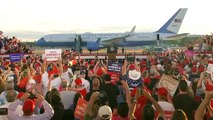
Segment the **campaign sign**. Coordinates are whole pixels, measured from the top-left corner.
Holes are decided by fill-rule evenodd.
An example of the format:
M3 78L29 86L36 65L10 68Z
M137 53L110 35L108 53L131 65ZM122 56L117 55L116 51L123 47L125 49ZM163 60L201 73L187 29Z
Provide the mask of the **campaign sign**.
M114 62L109 62L108 65L108 71L111 72L117 72L121 73L122 69L122 64Z
M177 88L179 84L179 81L176 80L169 76L165 75L163 75L159 82L159 84L158 88L161 87L162 87L166 88L169 92L172 97L174 95Z
M213 79L213 64L208 64L206 72L210 74L211 76L212 81Z
M81 98L79 98L77 104L74 114L75 117L81 120L84 120L84 115L86 108L88 102L85 100Z
M120 81L120 73L114 72L108 72L108 73L111 77L111 83L115 84L115 83Z
M60 57L61 59L62 50L60 49L45 49L44 58L46 58L47 61L57 61Z
M13 62L17 62L21 60L22 56L22 54L18 53L14 54L10 54L10 61Z
M185 52L185 56L188 57L193 57L194 52L191 50L186 50Z

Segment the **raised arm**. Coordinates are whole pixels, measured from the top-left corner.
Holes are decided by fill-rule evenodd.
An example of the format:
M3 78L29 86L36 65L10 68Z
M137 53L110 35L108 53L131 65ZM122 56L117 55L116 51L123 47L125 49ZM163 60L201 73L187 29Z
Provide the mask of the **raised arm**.
M101 64L104 69L107 70L108 69L106 64L104 64L104 63L101 59Z
M93 116L93 111L94 103L97 99L97 98L100 93L98 92L93 92L90 99L88 103L85 111L85 115Z
M59 66L59 70L60 70L59 75L60 77L63 72L63 70L62 59L60 58L58 60Z
M164 114L163 110L157 102L150 94L151 93L147 92L144 88L143 91L144 96L150 100L156 109L156 111L160 112L159 113L159 116L164 116Z
M195 113L195 120L202 120L204 115L204 112L208 105L209 105L209 101L213 98L213 91L206 91L204 100L202 102L199 106L196 112Z
M138 66L136 58L134 64L135 65L135 69L139 72L141 73L140 67Z
M43 63L41 67L42 74L43 73L47 71L47 66L46 57L43 61Z
M202 81L204 77L203 78L203 73L201 73L200 77L197 84L197 88L202 87Z
M97 73L98 67L98 66L100 62L101 61L97 61L93 69L96 76Z
M51 119L54 113L54 111L50 104L47 102L41 94L36 94L37 99L36 100L36 101L39 105L41 102L43 106L45 111L44 113L37 116L36 117L41 120L47 120Z
M124 63L122 67L122 75L126 75L127 67L128 63L129 62L125 59Z
M131 106L131 97L129 89L129 87L126 81L122 80L121 79L122 87L125 91L126 97L126 102L128 103L129 109Z
M8 106L8 119L11 120L17 119L17 117L19 117L18 113L15 112L17 107L19 106L17 105L21 105L23 100L24 101L31 95L29 93L25 93L21 98L16 100L11 104Z

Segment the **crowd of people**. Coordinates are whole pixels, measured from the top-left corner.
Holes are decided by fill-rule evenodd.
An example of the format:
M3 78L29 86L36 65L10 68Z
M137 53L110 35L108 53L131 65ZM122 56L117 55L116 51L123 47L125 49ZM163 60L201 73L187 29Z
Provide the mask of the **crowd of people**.
M213 34L209 35L205 35L198 39L193 41L194 42L190 42L190 44L187 45L199 51L205 52L212 51L213 51L213 46L212 48L213 44Z
M107 58L103 59L78 59L68 52L63 52L62 57L55 61L49 61L41 56L33 54L27 57L22 58L19 62L10 62L10 58L0 58L0 119L19 120L82 120L154 120L200 120L204 119L206 120L213 119L213 91L212 75L208 66L213 63L212 58L204 54L199 54L192 57L187 56L183 51L179 52L174 50L170 52L147 54L147 58L130 60L126 59L112 60ZM177 88L171 88L175 91L173 95L168 87L164 87L159 85L164 75L178 82ZM19 43L16 38L6 39L1 38L1 42L4 47L16 44L19 49ZM108 66L111 63L121 64L121 71L109 71ZM80 99L86 103L86 108L78 107ZM20 52L18 49L12 48L7 52ZM77 114L78 109L83 109L80 118Z
M0 53L2 54L17 53L31 53L33 52L31 48L32 46L27 47L27 45L21 42L15 37L10 37L12 38L6 37L5 37L1 35L0 40Z

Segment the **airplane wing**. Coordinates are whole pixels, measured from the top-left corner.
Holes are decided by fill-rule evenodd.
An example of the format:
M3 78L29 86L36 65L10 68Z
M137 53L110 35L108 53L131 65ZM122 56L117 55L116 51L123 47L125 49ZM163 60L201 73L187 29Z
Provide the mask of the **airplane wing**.
M125 38L132 36L134 33L136 26L134 26L130 32L128 34L121 37L114 38L102 41L101 40L101 45L106 46L108 46L121 43L121 42L125 41Z
M181 33L183 34L178 34L166 37L165 39L168 40L173 40L182 39L186 37L189 33Z

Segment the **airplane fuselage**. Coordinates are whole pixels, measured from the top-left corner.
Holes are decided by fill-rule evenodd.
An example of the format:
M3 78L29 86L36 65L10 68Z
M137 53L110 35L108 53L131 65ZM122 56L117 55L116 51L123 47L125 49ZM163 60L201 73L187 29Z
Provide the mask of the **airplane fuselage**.
M85 34L53 34L47 35L43 37L36 42L37 45L42 46L75 46L76 42L75 39L78 39L78 36L80 35L82 39L82 43L81 44L82 46L86 46L87 44L87 42L96 42L99 38L101 39L100 44L101 46L101 42L105 40L115 38L120 37L125 35L125 33L83 33ZM119 43L118 46L127 46L131 47L135 46L152 45L156 44L157 39L158 40L163 40L161 41L168 40L165 38L172 35L176 35L175 34L169 33L133 33L135 34L129 37L125 39L127 40L124 42Z

